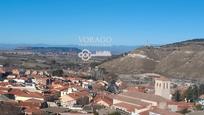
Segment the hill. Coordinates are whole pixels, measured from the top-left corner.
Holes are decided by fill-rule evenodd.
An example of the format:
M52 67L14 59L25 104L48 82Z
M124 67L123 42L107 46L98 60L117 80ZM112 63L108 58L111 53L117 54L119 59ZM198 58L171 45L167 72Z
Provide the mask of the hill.
M204 72L203 70L204 66L204 39L193 39L195 40L191 40L164 45L157 47L152 47L150 46L139 48L131 52L124 56L105 62L99 66L106 69L106 71L111 72L118 74L137 74L151 72L158 73L171 77L179 78L196 79L200 79L204 80L204 76L203 78Z

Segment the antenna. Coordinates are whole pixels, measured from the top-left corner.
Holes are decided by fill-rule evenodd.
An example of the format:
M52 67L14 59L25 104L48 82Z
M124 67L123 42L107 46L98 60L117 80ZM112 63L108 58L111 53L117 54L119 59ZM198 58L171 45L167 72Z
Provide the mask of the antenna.
M147 39L145 43L144 42L144 47L148 47L149 45L149 41Z
M146 42L146 46L148 47L149 45L150 47L148 39Z

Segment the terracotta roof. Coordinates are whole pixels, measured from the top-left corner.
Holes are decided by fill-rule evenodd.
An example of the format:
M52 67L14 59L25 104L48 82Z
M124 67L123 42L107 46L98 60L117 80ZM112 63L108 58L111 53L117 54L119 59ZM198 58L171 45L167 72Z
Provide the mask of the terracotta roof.
M147 100L157 102L166 102L170 101L160 96L155 95L151 94L144 93L140 92L125 92L121 94L118 95L120 95L132 98L139 99Z
M97 95L94 99L94 103L96 103L102 100L102 101L106 102L110 107L113 103L113 99L103 94L101 95Z
M16 79L21 80L28 80L28 77L22 77L18 78L14 78Z
M27 102L38 103L42 103L44 101L41 100L33 99L29 99L24 102Z
M40 115L42 111L38 108L34 108L26 107L26 109L24 111L27 113L38 113Z
M135 98L131 98L121 95L113 95L112 97L115 99L128 103L141 106L147 106L151 104L146 102L140 101L140 100Z
M23 101L19 101L18 104L19 106L24 107L36 108L40 108L41 104L41 101L40 103L38 102L33 102Z
M62 91L67 89L71 86L67 85L62 86L64 85L62 85L58 87L52 87L52 90L58 91Z
M126 103L122 102L120 103L114 104L115 108L116 107L127 109L125 110L129 112L134 112L136 108L138 110L144 108L143 106L139 106L138 104L138 106Z
M82 78L78 77L67 77L66 80L71 80L69 81L75 80L73 81L78 80L82 80Z
M167 110L161 109L154 107L152 108L150 110L146 111L140 113L140 115L149 115L150 112L162 115L183 115L175 112L171 112Z
M7 82L0 82L0 86L4 86L11 85L11 83Z
M5 87L0 87L0 94L4 94L8 93L9 88Z
M170 101L167 103L170 105L177 105L179 109L180 108L185 109L185 108L189 108L193 107L193 103L180 102Z
M35 92L30 92L26 90L14 89L13 89L7 93L10 94L11 94L24 97L30 97L39 98L43 98L43 95L41 93Z
M5 87L0 87L0 90L7 90L11 88Z
M128 92L143 92L144 94L145 90L145 87L129 87L127 88Z
M79 98L84 96L88 96L89 93L85 90L84 91L76 92L68 94L68 96L69 96L74 99L79 99Z
M0 91L0 95L5 94L7 94L9 92L1 90Z

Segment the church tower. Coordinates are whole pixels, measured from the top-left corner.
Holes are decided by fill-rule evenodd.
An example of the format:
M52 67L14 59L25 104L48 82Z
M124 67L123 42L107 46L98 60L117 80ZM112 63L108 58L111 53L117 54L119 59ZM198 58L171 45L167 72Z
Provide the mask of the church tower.
M156 78L155 81L155 95L157 95L165 98L170 100L171 99L170 86L171 83L169 79L164 77L159 77L161 78Z

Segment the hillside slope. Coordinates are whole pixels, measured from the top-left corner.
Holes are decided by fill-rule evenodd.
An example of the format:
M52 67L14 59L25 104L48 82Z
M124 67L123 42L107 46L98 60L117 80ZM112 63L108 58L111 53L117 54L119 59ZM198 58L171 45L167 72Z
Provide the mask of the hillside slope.
M203 75L204 75L204 40L202 39L194 39L196 40L192 40L165 45L158 47L145 47L137 49L131 52L127 55L110 61L108 61L100 65L100 67L105 68L107 72L112 72L118 74L130 74L134 73L135 74L140 73L153 72L162 74L171 77L195 79L204 79Z

